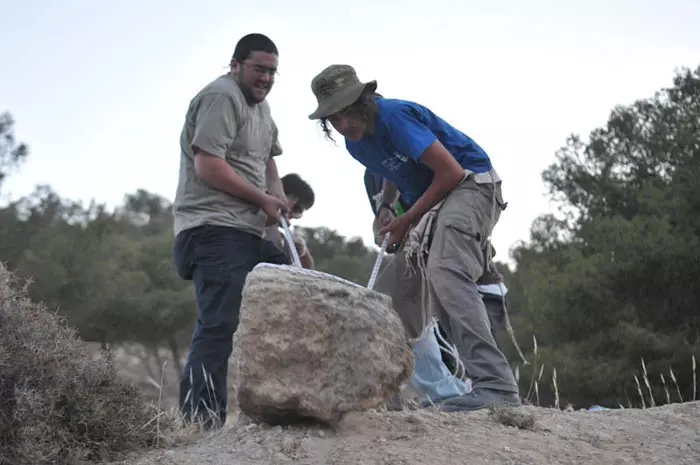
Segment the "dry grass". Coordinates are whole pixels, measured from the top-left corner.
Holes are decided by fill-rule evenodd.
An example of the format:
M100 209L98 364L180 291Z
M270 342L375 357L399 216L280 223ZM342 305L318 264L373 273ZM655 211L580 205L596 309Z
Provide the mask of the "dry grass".
M675 387L678 399L678 401L682 403L686 401L697 401L697 371L695 355L691 355L691 364L692 384L693 394L691 399L684 400L679 387L673 370L669 367L669 373ZM643 376L643 380L649 394L649 403L651 407L655 407L656 405L647 370L645 361L642 357L641 364ZM665 378L661 372L660 377L665 393L667 404L672 404L672 398L666 382ZM642 408L646 408L645 400L638 377L635 373L634 377L641 403Z
M25 465L74 465L118 458L124 453L157 444L164 431L174 424L172 416L159 411L158 406L146 404L139 390L122 378L110 353L106 352L95 358L91 357L87 347L63 321L40 304L30 301L16 277L0 263L0 384L0 464Z
M545 367L539 360L537 338L533 334L533 347L532 351L533 361L533 368L527 393L521 398L526 405L540 406L540 387ZM641 409L660 406L656 402L645 360L641 358L641 378L636 374L632 374L636 387ZM675 390L677 401L681 403L697 401L697 365L695 355L691 355L692 397L684 400L673 369L669 367L669 376ZM561 401L557 377L557 368L553 366L551 379L554 398L554 408L559 410ZM667 405L675 402L663 372L659 375L664 391ZM516 365L514 371L516 382L520 383L520 365ZM628 398L629 408L634 408L631 402ZM620 402L618 408L624 408Z

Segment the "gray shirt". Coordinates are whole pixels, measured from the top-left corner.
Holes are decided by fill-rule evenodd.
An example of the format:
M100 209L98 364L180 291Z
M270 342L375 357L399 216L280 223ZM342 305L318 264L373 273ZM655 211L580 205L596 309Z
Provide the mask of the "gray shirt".
M216 189L199 178L194 167L194 146L223 159L241 176L261 190L266 189L266 164L269 159L282 153L278 138L278 130L272 118L269 105L266 100L256 105L248 105L237 83L230 74L224 74L205 87L190 101L180 139L181 152L180 157L179 179L173 207L175 236L181 231L205 224L231 227L262 237L267 216L261 208L247 201Z

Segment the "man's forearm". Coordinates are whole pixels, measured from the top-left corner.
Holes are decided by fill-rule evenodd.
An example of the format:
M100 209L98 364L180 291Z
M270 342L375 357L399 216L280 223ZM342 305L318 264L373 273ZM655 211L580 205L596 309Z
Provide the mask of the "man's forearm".
M194 164L197 173L200 178L215 188L236 197L243 199L260 207L262 207L265 200L266 194L245 179L240 175L224 160L218 157L198 151L195 156Z
M433 178L433 181L423 194L411 207L405 214L410 223L414 224L418 222L422 216L447 196L462 179L447 175L440 175L436 174Z
M270 194L278 198L283 199L286 197L281 179L280 179L275 160L271 157L266 164L266 182L268 190Z
M397 186L391 182L386 179L383 179L382 198L381 196L382 203L386 203L392 205L398 200L399 194Z
M432 181L428 188L405 214L407 221L412 224L417 223L421 217L442 200L465 178L465 171L456 161L446 148L438 141L434 141L420 156L419 161L429 167L434 173Z

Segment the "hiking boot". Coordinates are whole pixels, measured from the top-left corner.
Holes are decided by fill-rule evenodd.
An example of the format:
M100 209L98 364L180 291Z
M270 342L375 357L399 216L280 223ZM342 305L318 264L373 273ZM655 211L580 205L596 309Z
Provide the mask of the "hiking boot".
M516 407L522 405L518 393L491 389L478 388L466 394L448 399L440 405L440 410L444 412L463 412L479 410L495 405L502 405Z

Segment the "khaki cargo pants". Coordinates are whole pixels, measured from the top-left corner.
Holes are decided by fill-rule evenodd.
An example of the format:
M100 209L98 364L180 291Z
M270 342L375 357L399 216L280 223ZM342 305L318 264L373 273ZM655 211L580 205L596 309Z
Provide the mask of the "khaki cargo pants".
M469 176L449 194L439 212L434 225L425 273L430 305L429 314L437 317L451 343L455 344L465 369L475 388L497 389L517 393L518 389L509 363L498 347L492 333L487 310L477 287L477 282L488 268L486 249L493 227L497 222L504 206L500 182L495 184L478 184ZM403 250L401 248L377 280L375 289L392 297L394 308L402 319L408 338L415 338L421 333L423 324L421 291L423 286L420 270L408 277Z

